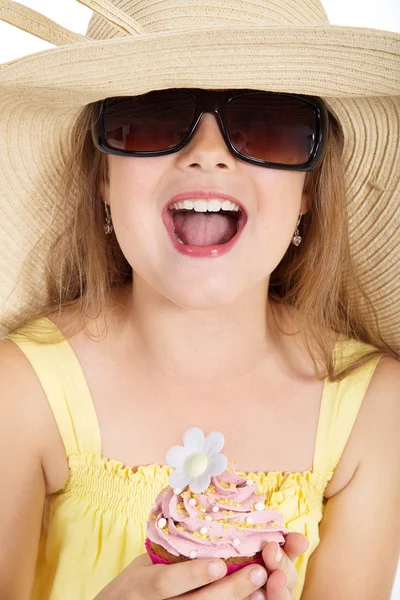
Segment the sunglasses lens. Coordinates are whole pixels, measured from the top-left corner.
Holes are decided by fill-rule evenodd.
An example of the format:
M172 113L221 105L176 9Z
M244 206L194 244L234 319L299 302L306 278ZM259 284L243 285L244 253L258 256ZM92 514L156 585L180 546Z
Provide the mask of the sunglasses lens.
M277 94L261 94L256 92L233 98L228 104L226 112L227 125L232 143L238 151L245 156L276 164L289 165L303 165L308 162L317 142L316 137L318 120L317 109L311 104L299 98Z
M105 106L104 119L106 143L112 149L141 152L164 151L178 146L187 135L193 122L195 113L195 100L188 94L179 90L172 92L163 90L148 93L142 96L113 98L108 100Z

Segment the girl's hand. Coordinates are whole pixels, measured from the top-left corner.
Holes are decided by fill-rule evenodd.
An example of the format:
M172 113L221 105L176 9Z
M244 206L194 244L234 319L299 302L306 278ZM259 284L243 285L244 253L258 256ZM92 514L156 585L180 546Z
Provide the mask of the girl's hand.
M225 562L220 559L197 559L169 565L153 565L147 553L139 556L98 594L94 600L171 600L177 597L181 600L223 600L244 600L251 597L252 593L261 588L267 580L267 570L260 565L250 565L239 570L226 577L227 568ZM209 572L208 568L211 563L221 566L220 574L213 574ZM250 576L256 572L261 572L262 578L254 582Z
M308 549L309 543L307 537L300 533L292 532L287 535L282 549L275 541L267 544L262 553L263 559L269 575L266 587L266 595L259 596L260 600L263 598L267 600L294 600L294 591L297 580L297 571L292 561ZM277 560L275 560L276 553L279 548L281 551L281 557Z

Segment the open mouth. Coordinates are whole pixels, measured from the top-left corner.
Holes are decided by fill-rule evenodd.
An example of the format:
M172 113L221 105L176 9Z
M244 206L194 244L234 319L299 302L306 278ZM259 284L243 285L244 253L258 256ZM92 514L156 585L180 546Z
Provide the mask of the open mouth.
M232 240L236 235L238 231L242 229L247 219L245 212L241 210L226 210L198 212L192 209L172 209L168 208L168 221L172 234L180 244L193 246L204 247L217 246L226 244Z

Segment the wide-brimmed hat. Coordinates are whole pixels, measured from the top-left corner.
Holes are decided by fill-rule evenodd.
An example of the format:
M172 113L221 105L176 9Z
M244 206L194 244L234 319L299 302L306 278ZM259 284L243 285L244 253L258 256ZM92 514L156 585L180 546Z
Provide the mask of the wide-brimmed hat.
M57 47L2 64L0 74L0 216L1 238L0 271L0 336L6 334L13 319L17 320L26 308L43 305L46 297L43 244L35 248L27 264L25 259L43 233L50 243L64 223L62 214L53 221L54 196L67 158L71 151L70 134L73 122L86 104L108 97L140 94L170 87L243 88L320 96L340 124L344 141L342 156L345 165L351 251L361 282L377 313L381 332L387 342L400 351L400 262L400 34L374 29L331 25L320 0L206 0L141 0L78 0L93 10L86 36L71 32L34 11L9 0L0 0L0 18L53 44Z

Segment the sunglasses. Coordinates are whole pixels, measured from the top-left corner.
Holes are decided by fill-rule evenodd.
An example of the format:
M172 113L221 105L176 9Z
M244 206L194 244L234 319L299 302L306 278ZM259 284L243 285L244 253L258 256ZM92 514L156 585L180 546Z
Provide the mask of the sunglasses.
M266 167L291 170L310 171L319 166L325 154L329 123L328 111L324 102L319 97L243 89L218 91L193 88L173 88L148 92L142 95L107 98L97 103L98 110L92 123L92 136L95 146L101 151L109 154L144 157L161 156L178 152L189 142L204 112L215 113L224 139L229 150L239 158L253 164Z

